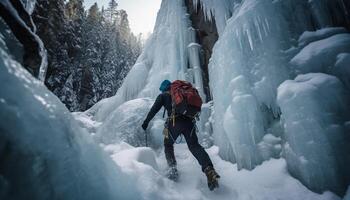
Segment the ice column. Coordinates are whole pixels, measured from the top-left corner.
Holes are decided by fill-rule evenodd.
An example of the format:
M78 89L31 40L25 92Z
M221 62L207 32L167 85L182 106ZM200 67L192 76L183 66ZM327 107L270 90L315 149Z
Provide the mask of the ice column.
M201 47L197 42L196 44L196 35L195 28L194 30L191 26L188 30L189 32L189 41L188 50L189 62L191 69L192 67L194 78L194 84L197 89L199 92L202 99L206 99L204 93L203 86L203 82L201 66L200 59L199 55Z

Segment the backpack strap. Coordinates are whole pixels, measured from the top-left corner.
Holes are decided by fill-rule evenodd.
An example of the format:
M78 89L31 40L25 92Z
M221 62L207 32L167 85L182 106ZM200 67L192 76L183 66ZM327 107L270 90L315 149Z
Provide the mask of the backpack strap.
M164 118L165 118L166 108L164 106L163 117ZM162 93L171 95L170 91L165 91Z

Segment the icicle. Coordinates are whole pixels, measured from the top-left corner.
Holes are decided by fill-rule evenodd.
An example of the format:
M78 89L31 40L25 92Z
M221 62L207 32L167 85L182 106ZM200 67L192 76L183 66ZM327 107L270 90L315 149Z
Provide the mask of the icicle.
M249 28L246 29L246 33L249 43L251 51L252 50L254 50L253 42L251 34Z
M263 39L261 31L261 25L259 23L260 21L258 17L254 22L255 24L255 26L257 30L260 41L261 42L263 42Z

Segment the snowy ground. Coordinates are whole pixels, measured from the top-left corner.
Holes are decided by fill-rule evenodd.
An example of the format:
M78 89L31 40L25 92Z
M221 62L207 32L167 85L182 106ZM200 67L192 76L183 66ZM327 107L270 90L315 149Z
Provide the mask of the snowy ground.
M221 177L220 184L220 188L213 192L209 191L206 184L206 178L202 173L198 164L187 148L186 144L180 144L175 146L175 152L178 162L178 167L180 174L180 178L178 182L173 182L164 177L166 169L166 163L163 151L156 152L149 148L143 147L135 148L125 143L118 145L111 145L105 146L105 150L109 152L114 160L122 169L125 173L138 178L136 189L141 192L144 199L167 199L171 200L182 199L200 200L205 199L230 200L234 199L241 200L308 200L333 200L340 199L331 193L327 192L322 195L316 194L310 191L298 181L289 175L286 168L286 163L284 159L274 159L266 162L252 171L241 170L237 171L237 166L220 158L218 154L218 147L215 146L207 150L214 163Z
M252 171L244 170L237 171L237 165L223 160L219 155L219 147L213 146L207 150L218 172L221 176L220 184L220 188L213 192L207 188L206 177L201 171L199 165L188 149L186 144L179 144L175 145L175 152L178 163L178 169L180 173L180 179L176 183L169 180L165 177L167 166L162 147L158 148L149 148L140 146L136 147L132 146L124 141L131 141L135 144L143 144L144 137L136 137L132 140L120 138L118 135L125 133L135 135L142 121L138 118L145 116L150 106L147 99L137 99L125 103L116 109L117 113L125 107L129 108L127 113L123 113L123 118L131 120L111 120L117 116L110 115L109 124L96 122L86 113L75 113L74 115L82 127L86 127L95 140L112 158L125 174L128 174L132 179L136 179L135 191L144 199L155 200L175 200L179 199L202 200L209 199L252 200L340 200L340 198L329 192L322 194L317 194L309 190L296 179L290 176L287 170L287 165L285 159L272 159L263 163L257 167ZM159 123L150 123L152 138L157 138L157 140L151 140L151 145L157 147L161 146L152 144L155 142L158 144L162 136L161 129ZM116 127L125 127L126 124L131 127L126 130L116 129ZM101 131L104 127L108 127L109 132L105 131ZM107 140L117 142L102 142ZM135 133L130 132L132 127ZM105 140L100 140L100 138L105 138Z

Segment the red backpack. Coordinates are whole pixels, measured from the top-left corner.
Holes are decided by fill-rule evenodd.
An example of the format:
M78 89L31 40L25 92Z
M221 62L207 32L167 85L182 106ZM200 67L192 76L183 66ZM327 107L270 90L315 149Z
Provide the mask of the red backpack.
M201 108L203 103L201 98L196 88L193 87L191 83L185 81L177 80L171 84L170 93L172 98L173 110L173 114L182 115L183 115L194 118L198 116L201 111Z

